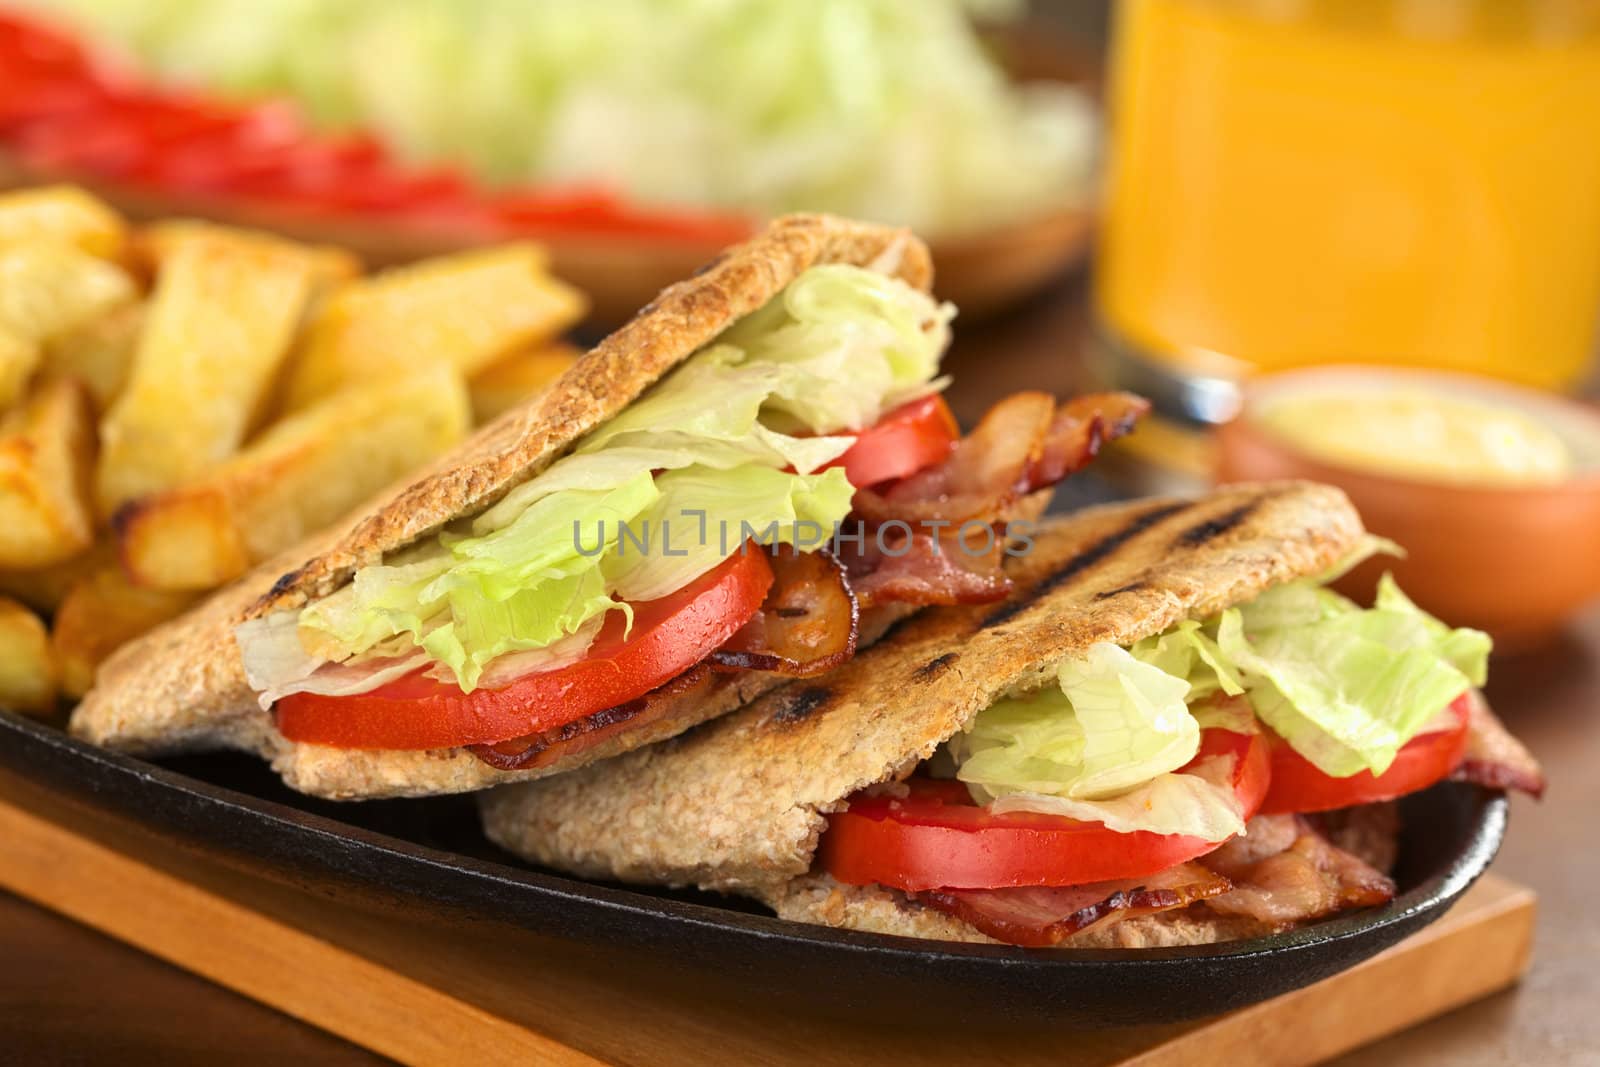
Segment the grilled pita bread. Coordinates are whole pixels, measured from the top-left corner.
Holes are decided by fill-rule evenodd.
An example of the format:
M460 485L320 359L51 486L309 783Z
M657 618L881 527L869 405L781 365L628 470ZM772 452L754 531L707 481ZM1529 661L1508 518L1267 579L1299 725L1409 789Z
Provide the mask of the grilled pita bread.
M100 667L96 687L75 710L70 727L77 736L110 747L152 755L204 748L236 748L256 752L271 761L291 788L338 799L456 792L552 773L657 739L689 725L682 719L634 733L538 770L499 772L460 748L418 752L349 750L288 742L277 733L246 680L232 631L240 621L280 610L294 610L346 583L355 571L434 533L453 520L479 513L566 453L578 439L621 411L644 391L737 320L761 307L810 266L841 262L879 270L927 292L933 270L926 246L907 231L820 215L799 215L777 220L755 238L724 253L693 277L673 286L574 365L539 398L488 425L412 481L389 490L331 531L265 564L182 617L122 647ZM732 709L783 679L751 674L728 677L693 706L697 721ZM1029 502L1023 514L1043 506L1043 496Z
M841 886L809 871L826 816L860 788L903 778L1000 695L1044 682L1058 662L1104 640L1123 645L1253 598L1270 586L1323 572L1355 548L1363 527L1340 490L1304 483L1229 486L1199 500L1153 499L1086 510L1038 528L1031 551L1013 561L1015 594L999 605L933 609L901 624L889 637L822 679L794 682L715 722L663 743L548 780L489 792L482 799L486 831L494 842L535 862L590 877L736 891L763 899L784 917L882 932L960 940L988 940L970 926L886 889ZM1117 924L1149 944L1190 943L1242 935L1234 920L1202 921L1166 914Z

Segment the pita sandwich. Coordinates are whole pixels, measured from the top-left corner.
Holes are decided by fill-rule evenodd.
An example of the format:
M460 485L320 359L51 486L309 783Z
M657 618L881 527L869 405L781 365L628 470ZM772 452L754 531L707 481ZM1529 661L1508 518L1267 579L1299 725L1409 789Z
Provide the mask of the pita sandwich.
M998 551L939 571L939 534L906 533L904 553L847 559L803 540L799 516L818 520L859 509L874 532L889 518L933 518L953 500L996 529L1041 513L1052 485L1133 424L1144 404L1121 393L1060 404L1040 393L1011 397L959 442L934 378L953 310L932 301L929 251L907 231L813 214L782 219L665 292L526 406L495 421L419 476L384 494L334 529L259 568L189 613L116 651L71 719L76 736L142 755L224 747L260 753L298 791L339 799L456 792L549 775L671 736L785 681L833 666L922 604L1003 595ZM732 549L705 563L705 534L690 556L698 571L642 549L643 561L616 562L625 520L697 496L759 502L784 520L767 564L735 564ZM532 687L605 652L628 669L613 672L627 683ZM717 602L728 642L682 669L692 622ZM672 655L624 661L616 649L641 632L664 633ZM638 630L637 609L653 603L664 622ZM603 538L591 554L582 544L589 519Z
M1216 621L1232 609L1302 596L1335 603L1317 581L1368 543L1357 515L1339 490L1306 482L1229 486L1200 499L1150 499L1090 509L1041 526L1028 553L1011 561L1014 592L1003 604L936 608L899 625L888 637L823 679L795 682L677 738L549 780L491 791L480 802L490 839L534 863L591 878L701 888L756 897L784 918L863 931L949 940L1074 947L1135 947L1202 943L1251 936L1347 908L1388 900L1396 830L1393 806L1373 803L1334 813L1261 815L1269 734L1251 711L1261 689L1232 697L1198 651L1217 656ZM1089 663L1110 661L1172 728L1187 703L1200 739L1153 768L1143 784L1061 801L1077 818L1060 818L1048 799L1006 809L1026 792L995 784L1009 757L1023 776L1049 777L1039 760L1088 760L1082 748L1050 755L1039 739L1061 744L1060 709L1070 707L1086 746L1132 730L1132 710L1106 727ZM1173 800L1177 778L1199 779L1187 796L1221 796L1216 834L1165 860L1126 832L1166 820L1206 827L1211 816ZM1538 788L1537 767L1473 696L1474 733L1499 733L1498 765L1522 763L1521 785ZM969 829L985 834L1042 826L1054 834L1098 817L1097 838L985 838L989 845L951 842ZM989 756L986 807L950 771L978 769L976 754ZM1433 664L1435 703L1451 698L1450 667ZM1176 651L1194 673L1170 705ZM1036 700L1055 718L1044 731L1026 732ZM1301 901L1300 911L1268 908L1271 899ZM1145 868L1115 878L1104 868L1120 865ZM1146 668L1166 670L1163 682L1151 683ZM1070 873L1100 867L1089 882Z

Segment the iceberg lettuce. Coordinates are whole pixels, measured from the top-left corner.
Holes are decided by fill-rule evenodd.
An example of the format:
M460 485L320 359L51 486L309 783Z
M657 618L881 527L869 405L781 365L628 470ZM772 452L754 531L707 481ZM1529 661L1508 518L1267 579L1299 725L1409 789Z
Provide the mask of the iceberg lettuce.
M1374 607L1366 610L1328 589L1297 582L1270 591L1253 604L1224 612L1215 625L1218 647L1242 675L1255 713L1324 773L1340 778L1368 770L1380 775L1392 763L1399 749L1451 700L1485 680L1490 638L1475 629L1452 629L1418 609L1386 574L1381 581Z
M1200 724L1185 706L1192 687L1184 678L1115 645L1101 642L1059 666L1055 684L1026 695L1004 698L981 713L968 731L947 743L961 781L967 783L975 799L997 812L1030 810L1101 822L1114 831L1191 835L1218 842L1243 830L1243 820L1230 788L1193 773L1173 773L1195 758L1200 743ZM1173 645L1161 649L1147 648L1143 653L1174 663Z
M54 21L70 19L104 35L173 82L249 100L292 97L321 129L371 129L405 160L463 166L485 182L608 190L644 204L701 206L765 215L791 210L824 210L945 232L988 228L1083 198L1094 165L1097 108L1084 92L1059 83L1013 84L970 24L966 7L1011 17L1022 13L1021 0L622 0L599 3L506 0L24 0Z

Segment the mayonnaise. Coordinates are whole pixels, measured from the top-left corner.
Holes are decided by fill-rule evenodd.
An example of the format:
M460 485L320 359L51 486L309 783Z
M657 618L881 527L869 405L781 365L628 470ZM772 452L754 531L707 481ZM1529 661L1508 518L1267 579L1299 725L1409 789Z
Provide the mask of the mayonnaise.
M1559 484L1570 477L1575 462L1570 448L1556 433L1516 407L1438 391L1414 389L1339 391L1336 387L1326 392L1281 395L1260 406L1254 417L1263 428L1312 457L1330 464L1430 481L1490 486L1535 486Z

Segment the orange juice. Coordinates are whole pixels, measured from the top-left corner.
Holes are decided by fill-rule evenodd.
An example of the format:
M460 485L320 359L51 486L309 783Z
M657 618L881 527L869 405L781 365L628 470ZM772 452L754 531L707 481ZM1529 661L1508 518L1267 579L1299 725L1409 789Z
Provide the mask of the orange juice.
M1109 332L1148 354L1184 362L1218 353L1263 368L1334 362L1382 362L1474 371L1544 387L1570 388L1589 368L1600 320L1600 0L1124 0L1119 9L1111 90L1112 152L1097 282L1098 313Z

